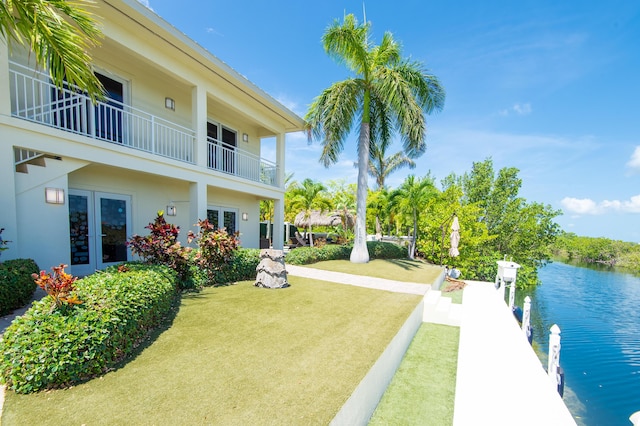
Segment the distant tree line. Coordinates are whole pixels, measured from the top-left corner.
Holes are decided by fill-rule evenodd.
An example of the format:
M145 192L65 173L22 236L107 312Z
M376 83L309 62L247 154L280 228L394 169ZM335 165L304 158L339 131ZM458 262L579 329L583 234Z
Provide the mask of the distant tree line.
M636 243L613 240L601 237L596 238L590 237L579 236L573 233L561 233L552 246L552 250L554 257L562 261L605 265L613 267L623 268L635 273L640 273L640 245Z

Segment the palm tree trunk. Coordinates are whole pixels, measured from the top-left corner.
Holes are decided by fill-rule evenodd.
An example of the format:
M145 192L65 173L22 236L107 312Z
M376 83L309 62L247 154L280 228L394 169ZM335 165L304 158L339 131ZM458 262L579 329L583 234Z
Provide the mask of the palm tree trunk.
M413 260L414 258L415 260L415 254L417 235L417 212L414 207L413 214L413 233L411 246L411 250L409 254L409 258Z
M369 134L370 130L368 121L363 120L361 124L358 149L358 170L357 193L356 218L354 245L350 257L350 261L354 263L367 263L369 260L369 255L366 243L366 204L368 188L367 181L367 174L369 159Z

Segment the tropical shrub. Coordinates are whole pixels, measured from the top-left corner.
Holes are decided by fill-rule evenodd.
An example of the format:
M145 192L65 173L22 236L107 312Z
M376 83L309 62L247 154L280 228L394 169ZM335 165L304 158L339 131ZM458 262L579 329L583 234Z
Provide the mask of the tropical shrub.
M154 221L144 228L150 229L150 235L144 236L134 235L127 243L133 253L141 257L146 264L154 264L165 265L176 271L181 280L188 280L188 276L189 267L188 262L190 249L186 247L182 247L178 239L180 228L172 224L167 223L164 217L164 212L160 209Z
M217 278L224 267L231 262L239 246L239 241L236 235L229 235L224 228L219 229L215 229L214 225L209 222L207 218L198 222L200 230L198 234L189 231L189 242L197 239L198 249L193 259L196 263L206 274L209 282L215 283Z
M52 297L48 296L37 302L22 316L17 318L6 330L0 343L0 378L9 388L19 393L28 393L50 388L64 387L106 372L129 355L150 330L159 325L169 314L176 297L176 275L166 266L135 265L111 269L89 276L76 282L76 293L84 302L78 305L63 304L60 308L51 311Z
M32 259L15 259L0 263L0 316L8 314L14 310L22 307L29 302L37 286L32 278L32 274L38 272L38 266Z
M43 289L53 300L52 310L61 307L64 303L73 304L78 304L82 303L74 292L77 278L65 272L64 269L67 265L61 264L57 267L52 267L53 273L52 275L43 270L38 274L32 274L35 284Z
M299 265L309 264L321 261L334 260L349 260L352 248L352 245L332 245L328 244L320 248L312 247L301 247L290 251L287 255L285 261L290 264ZM367 248L371 259L388 259L407 258L406 249L392 243L368 241Z
M205 270L199 267L197 262L191 262L191 267L190 276L192 277L191 288L199 288L209 286L223 285L244 280L251 280L256 278L256 269L260 261L260 250L256 249L238 248L233 257L230 261L224 264L214 272L211 279ZM192 251L194 257L197 251Z

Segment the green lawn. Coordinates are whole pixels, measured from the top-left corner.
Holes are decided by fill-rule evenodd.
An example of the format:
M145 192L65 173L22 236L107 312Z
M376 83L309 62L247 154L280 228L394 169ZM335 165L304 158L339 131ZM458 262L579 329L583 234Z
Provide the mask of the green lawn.
M413 340L400 366L371 419L369 425L425 425L444 426L453 424L453 416L459 335L459 328L449 326L426 323L421 326Z
M325 261L303 266L323 270L375 277L399 281L432 284L442 272L442 267L419 261L415 261L407 259L374 259L367 263L363 264L354 264L346 260Z
M250 281L231 286L212 288L185 296L172 323L131 361L115 371L70 389L21 396L7 391L2 419L2 425L85 424L89 425L206 424L328 424L419 302L422 297L316 281L291 276L291 288L275 290L255 288Z

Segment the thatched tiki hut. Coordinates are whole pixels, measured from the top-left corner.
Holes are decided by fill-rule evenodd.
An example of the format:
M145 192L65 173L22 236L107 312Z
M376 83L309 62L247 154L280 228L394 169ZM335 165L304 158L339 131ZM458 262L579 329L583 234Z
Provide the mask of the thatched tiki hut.
M340 226L344 229L353 229L355 222L354 216L349 213L337 212L324 212L313 210L308 217L303 211L297 214L294 220L294 225L299 228L305 228L309 234L313 226L326 226L330 227L335 226ZM313 243L310 239L310 245L313 246Z

